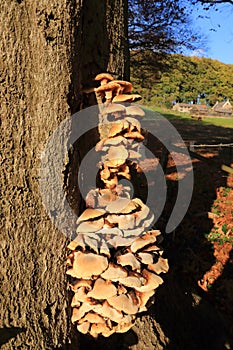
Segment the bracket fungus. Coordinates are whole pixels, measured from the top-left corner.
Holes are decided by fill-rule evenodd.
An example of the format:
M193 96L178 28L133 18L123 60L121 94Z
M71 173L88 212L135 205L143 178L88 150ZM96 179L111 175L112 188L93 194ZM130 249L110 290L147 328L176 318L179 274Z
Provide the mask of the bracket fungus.
M98 173L100 188L91 188L85 198L86 208L77 220L76 237L67 247L71 252L67 259L67 273L73 280L68 284L74 295L71 303L72 311L71 320L79 332L90 335L95 338L100 335L107 337L114 333L120 333L127 332L133 325L138 314L147 310L148 301L152 298L156 290L163 281L159 274L168 272L168 261L162 257L163 251L159 245L162 236L159 230L150 230L154 217L151 209L139 198L131 198L129 186L123 186L119 181L123 178L131 181L131 171L133 167L138 172L137 160L141 158L140 149L140 142L144 141L145 133L141 127L140 119L144 117L145 113L141 108L135 105L126 104L141 99L141 95L132 94L133 87L131 83L120 80L114 80L112 76L107 73L100 73L93 79L100 82L100 86L94 90L98 96L97 101L101 100L100 119L107 120L110 125L107 136L99 141L95 148L96 152L100 152L101 160L98 164Z

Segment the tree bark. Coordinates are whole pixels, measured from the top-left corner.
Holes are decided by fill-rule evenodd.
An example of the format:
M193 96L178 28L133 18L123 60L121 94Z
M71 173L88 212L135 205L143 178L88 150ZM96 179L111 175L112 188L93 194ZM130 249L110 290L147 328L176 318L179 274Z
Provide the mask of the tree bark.
M18 0L2 0L1 5L1 28L2 34L1 49L2 53L1 104L2 127L1 142L3 171L1 173L2 190L1 289L0 320L2 349L56 349L77 347L77 338L72 335L70 322L69 295L67 291L67 281L65 275L65 264L67 237L53 225L42 203L39 184L41 160L41 155L48 139L61 122L84 106L82 91L83 87L91 85L93 77L98 73L107 70L122 78L127 74L128 64L125 54L127 50L125 36L125 18L126 4L125 0L109 1L100 0L94 3L89 0L46 1ZM68 153L68 140L72 132L72 123L69 123L62 138L57 145L57 153L64 150ZM64 177L76 178L77 173L71 173L72 167L67 166L71 158L67 157L66 172L60 174L59 182L65 181ZM88 140L84 140L78 160L84 155L88 146ZM58 209L52 198L47 198L54 211ZM77 195L77 208L81 197Z

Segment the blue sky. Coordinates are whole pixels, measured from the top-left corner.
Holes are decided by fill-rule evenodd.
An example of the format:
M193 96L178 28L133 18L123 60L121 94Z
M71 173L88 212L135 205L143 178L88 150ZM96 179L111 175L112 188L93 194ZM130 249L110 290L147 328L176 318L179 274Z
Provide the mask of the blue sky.
M201 6L196 7L192 15L195 26L199 28L201 33L203 33L207 38L207 42L206 47L201 47L193 53L194 55L208 57L219 60L224 63L233 64L233 6L229 4L222 4L217 7L218 11L212 9L208 11L204 11Z

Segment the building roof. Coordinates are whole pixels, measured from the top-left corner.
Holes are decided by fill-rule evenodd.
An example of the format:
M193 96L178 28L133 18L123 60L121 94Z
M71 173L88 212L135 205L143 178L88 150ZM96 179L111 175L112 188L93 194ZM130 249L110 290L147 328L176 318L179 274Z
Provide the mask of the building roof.
M213 107L211 108L217 112L220 111L218 112L222 112L222 110L232 110L232 106L230 102L229 101L228 99L227 101L219 102L217 101Z
M207 111L208 109L207 105L201 104L194 104L193 106L192 104L192 109L197 110L203 110Z
M192 104L184 103L178 103L176 104L182 107L192 107Z

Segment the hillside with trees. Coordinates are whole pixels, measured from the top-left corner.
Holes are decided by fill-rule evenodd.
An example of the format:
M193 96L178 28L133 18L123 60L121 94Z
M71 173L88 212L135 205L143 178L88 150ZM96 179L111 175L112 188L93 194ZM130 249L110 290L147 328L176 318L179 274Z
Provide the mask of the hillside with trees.
M144 102L148 104L170 107L174 101L188 103L205 103L212 106L218 101L224 101L226 98L233 102L233 65L227 64L208 58L191 56L191 57L178 54L171 54L163 55L158 59L158 55L151 52L141 53L138 56L135 52L131 52L132 62L131 75L133 83L137 90L144 98Z

